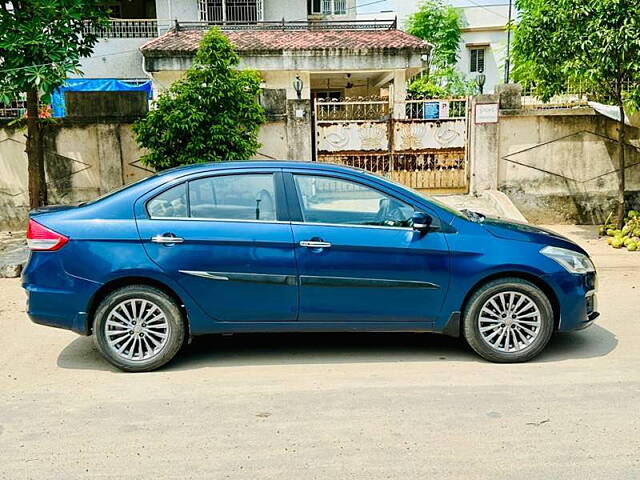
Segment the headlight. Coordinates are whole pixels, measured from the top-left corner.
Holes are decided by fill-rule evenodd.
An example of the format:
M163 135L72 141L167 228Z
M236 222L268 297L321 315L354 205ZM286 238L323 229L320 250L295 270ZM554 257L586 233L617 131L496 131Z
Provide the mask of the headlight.
M594 272L595 268L588 256L571 250L552 246L547 246L540 250L540 253L550 258L558 263L565 268L568 272L576 274L584 274L590 272Z

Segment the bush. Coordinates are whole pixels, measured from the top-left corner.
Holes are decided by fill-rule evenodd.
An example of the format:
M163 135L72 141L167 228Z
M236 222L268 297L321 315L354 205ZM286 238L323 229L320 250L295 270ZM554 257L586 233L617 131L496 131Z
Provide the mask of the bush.
M152 110L133 127L138 143L149 151L141 159L144 164L159 170L181 165L205 162L214 162L228 160L246 160L255 154L260 145L257 140L260 125L265 121L264 111L258 101L261 79L256 71L238 71L239 56L227 38L218 29L212 28L204 37L195 57L193 66L186 72L185 78L177 81L165 92L160 95Z

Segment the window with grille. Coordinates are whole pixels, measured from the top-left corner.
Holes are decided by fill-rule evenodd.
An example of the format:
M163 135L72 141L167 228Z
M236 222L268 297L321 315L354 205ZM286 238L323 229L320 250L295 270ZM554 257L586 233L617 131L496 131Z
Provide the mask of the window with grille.
M484 71L485 67L485 48L474 48L470 50L470 72L480 72Z
M199 4L200 6L200 18L202 21L215 22L254 22L263 20L263 11L262 0L201 0Z
M346 0L322 0L322 11L323 15L345 15L347 10L346 5Z

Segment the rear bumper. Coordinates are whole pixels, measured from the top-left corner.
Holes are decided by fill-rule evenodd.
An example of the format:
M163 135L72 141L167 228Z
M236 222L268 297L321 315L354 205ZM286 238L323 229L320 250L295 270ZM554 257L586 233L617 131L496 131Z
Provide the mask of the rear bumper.
M27 299L26 312L31 321L37 324L70 330L81 335L89 335L90 331L87 320L87 313L78 306L72 306L77 302L78 298L72 298L73 293L59 290L57 291L50 290L44 291L41 289L24 285L27 295Z
M38 255L32 255L23 273L22 280L22 285L27 294L26 313L34 323L70 330L82 335L88 335L90 331L88 326L86 309L92 297L101 284L66 273L60 264L58 255L50 255L46 252L38 252Z

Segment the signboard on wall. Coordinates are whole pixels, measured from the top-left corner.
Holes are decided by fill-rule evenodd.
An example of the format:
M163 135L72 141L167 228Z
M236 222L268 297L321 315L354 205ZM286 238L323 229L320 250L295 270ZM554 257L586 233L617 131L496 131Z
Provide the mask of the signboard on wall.
M498 117L499 107L498 103L486 103L480 104L480 103L475 105L474 112L474 120L476 124L498 123Z

